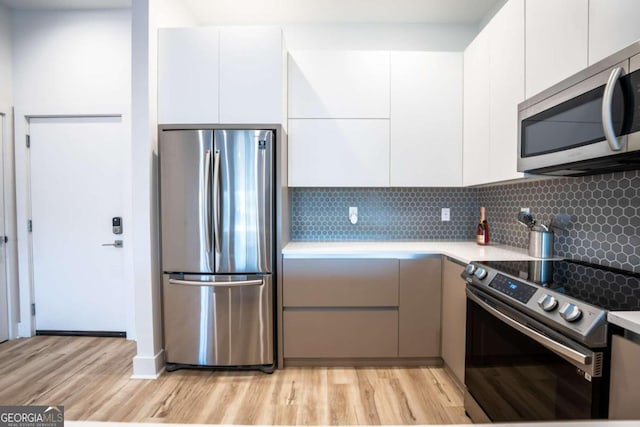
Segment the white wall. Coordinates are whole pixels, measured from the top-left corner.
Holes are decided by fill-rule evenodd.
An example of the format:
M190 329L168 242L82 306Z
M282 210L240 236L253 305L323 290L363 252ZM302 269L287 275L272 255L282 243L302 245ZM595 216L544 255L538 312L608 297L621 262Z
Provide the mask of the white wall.
M13 101L13 86L11 22L11 14L7 8L0 6L0 113L4 122L3 149L3 157L4 201L5 207L4 211L5 233L9 239L6 245L7 286L8 291L10 338L18 337L19 307L18 261L15 203L14 155L13 138L13 117L12 113Z
M71 10L57 11L35 10L12 10L13 65L14 85L16 193L20 284L20 336L31 336L34 327L30 313L30 305L33 299L30 269L30 240L26 224L29 217L27 167L27 153L24 142L27 129L27 116L37 115L122 114L124 123L130 122L131 65L131 11L127 9L105 10ZM130 296L126 302L129 306L128 337L135 338L133 307L133 271L131 246L124 244L125 259L129 260L125 268ZM131 223L131 188L128 183L124 190L125 198L124 227ZM123 160L126 169L125 182L130 183L131 160L128 154Z
M161 288L160 266L159 261L157 179L157 30L162 27L195 25L195 20L179 1L167 0L132 0L132 142L132 161L135 167L132 171L133 187L133 218L134 234L133 238L134 250L133 254L135 293L135 316L137 336L137 353L133 361L133 378L156 378L163 368L164 362L162 335Z
M0 4L0 107L5 108L12 105L12 63L11 28L10 10Z

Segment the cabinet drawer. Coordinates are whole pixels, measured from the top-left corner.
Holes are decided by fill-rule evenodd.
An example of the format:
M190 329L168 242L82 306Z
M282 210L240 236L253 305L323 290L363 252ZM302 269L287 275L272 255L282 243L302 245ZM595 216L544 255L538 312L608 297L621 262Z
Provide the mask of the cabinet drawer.
M394 307L398 305L398 260L388 259L284 259L283 289L283 306L288 307Z
M365 358L398 357L398 311L393 309L362 310L328 309L314 309L310 310L284 310L284 331L283 341L285 358Z

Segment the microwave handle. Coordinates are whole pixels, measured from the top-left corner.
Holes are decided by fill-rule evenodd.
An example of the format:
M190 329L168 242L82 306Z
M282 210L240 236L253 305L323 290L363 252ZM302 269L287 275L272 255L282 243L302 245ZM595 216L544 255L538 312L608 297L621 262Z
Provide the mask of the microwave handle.
M605 87L602 103L602 120L604 133L610 147L614 151L619 151L622 149L622 145L616 136L613 125L612 108L612 104L615 86L623 71L622 67L616 67L611 72Z

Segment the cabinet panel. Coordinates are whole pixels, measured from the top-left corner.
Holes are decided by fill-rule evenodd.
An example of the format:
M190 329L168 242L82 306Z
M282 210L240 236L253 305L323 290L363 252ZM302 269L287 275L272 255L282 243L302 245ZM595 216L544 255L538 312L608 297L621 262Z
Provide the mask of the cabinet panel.
M391 153L390 180L391 186L460 186L462 181L462 54L445 52L391 52Z
M400 289L399 326L399 339L398 352L399 357L440 357L441 327L441 267L442 263L441 258L404 260L400 260Z
M610 391L609 418L614 419L623 420L640 419L640 408L638 404L640 401L640 344L619 336L613 336L612 345L611 378Z
M464 267L446 259L443 262L442 301L442 357L445 363L451 370L460 384L464 384L466 321L466 297L465 290L466 286L460 275L463 271Z
M319 120L291 119L289 123L289 158L289 187L389 187L389 120L339 120L323 119Z
M288 64L288 98L289 118L389 118L389 53L372 51L297 51L290 53Z
M217 28L167 28L159 30L158 41L158 123L163 124L178 124L219 123L218 103L219 73L219 33Z
M464 93L463 126L464 130L463 151L463 182L465 186L481 184L488 181L490 128L489 117L489 100L490 94L489 83L489 39L487 31L482 31L471 43L464 52Z
M222 27L220 31L220 122L225 124L248 123L280 124L283 120L282 114L283 82L282 29L273 27Z
M398 339L398 310L348 310L324 309L322 310L285 310L283 314L283 341L285 358L374 358L397 357Z
M490 182L494 182L524 177L522 173L517 172L517 154L518 132L517 105L524 100L524 48L525 44L524 35L524 0L509 0L487 26L489 33L489 50L490 54L489 69L490 97L489 95L490 125L489 162L488 169Z
M587 67L588 44L589 0L535 0L526 2L526 46L525 50L526 58L526 98L530 97Z
M589 0L589 66L640 39L640 3L636 0Z
M283 306L288 307L386 307L398 305L398 260L392 259L284 259L283 264Z

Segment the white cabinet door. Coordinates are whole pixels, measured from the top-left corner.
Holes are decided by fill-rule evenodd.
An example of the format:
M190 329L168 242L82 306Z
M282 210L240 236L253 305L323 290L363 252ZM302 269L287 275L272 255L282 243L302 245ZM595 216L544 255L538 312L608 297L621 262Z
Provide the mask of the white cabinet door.
M391 109L390 186L460 186L462 182L462 54L445 52L391 52Z
M288 98L289 118L389 118L389 53L372 51L297 51L290 53L288 64Z
M282 29L273 27L222 27L220 31L220 123L228 124L241 123L270 124L281 124L283 120L283 66Z
M489 80L489 41L488 32L482 31L471 43L464 52L464 58L463 87L464 91L463 100L463 182L464 186L476 185L488 182L490 128L489 123L489 99L490 95Z
M158 123L163 124L219 123L218 107L219 69L218 55L219 49L219 34L217 28L168 28L159 30L158 47Z
M640 39L640 1L636 0L589 0L589 64L593 64Z
M517 156L518 134L517 105L524 100L524 86L525 82L524 67L524 21L525 17L524 0L509 0L495 16L487 27L489 34L489 42L490 62L489 71L490 95L489 99L490 123L489 177L491 182L522 178L523 174L517 172Z
M587 67L588 44L589 0L526 0L526 46L525 50L526 58L526 98L530 97Z
M389 120L304 119L289 119L289 142L288 160L289 186L297 187L389 187Z

